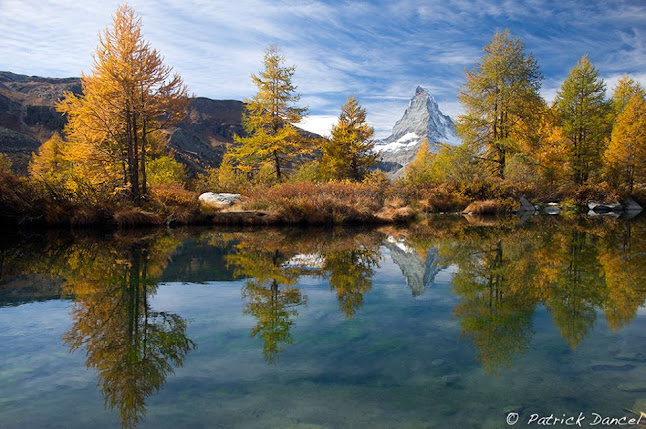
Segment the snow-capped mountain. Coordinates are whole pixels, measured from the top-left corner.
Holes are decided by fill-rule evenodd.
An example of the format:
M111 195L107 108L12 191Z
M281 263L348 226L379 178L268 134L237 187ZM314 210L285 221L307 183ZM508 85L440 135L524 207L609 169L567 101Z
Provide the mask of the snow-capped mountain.
M425 138L428 140L431 152L437 152L439 143L446 143L456 145L460 143L460 139L456 134L453 120L441 112L433 96L425 88L417 86L414 97L409 101L408 106L402 118L394 124L391 136L376 143L375 150L381 153L383 169L393 172L399 170L413 160L417 151Z

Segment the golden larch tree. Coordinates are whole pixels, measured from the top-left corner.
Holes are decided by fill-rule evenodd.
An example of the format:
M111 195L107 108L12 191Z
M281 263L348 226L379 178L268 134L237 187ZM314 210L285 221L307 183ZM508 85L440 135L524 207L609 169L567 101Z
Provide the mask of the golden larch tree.
M264 70L257 75L252 75L252 80L259 90L251 100L245 100L246 104L242 119L247 136L235 136L234 140L236 144L230 150L231 160L245 173L254 173L267 163L273 164L276 177L281 180L286 166L311 152L311 145L307 139L300 135L294 125L301 121L307 109L293 106L301 97L295 93L296 87L292 82L295 66L286 66L277 46L271 45L266 51L264 57Z
M186 88L180 76L172 73L172 68L164 65L162 56L143 39L141 18L126 3L117 9L113 19L112 27L106 28L99 38L99 44L94 55L93 68L89 75L82 74L82 95L68 94L56 107L69 118L65 131L70 142L79 149L71 153L73 159L76 154L77 161L97 165L106 180L115 182L120 179L129 190L134 201L138 203L147 192L146 164L151 135L179 121L184 115L188 101Z

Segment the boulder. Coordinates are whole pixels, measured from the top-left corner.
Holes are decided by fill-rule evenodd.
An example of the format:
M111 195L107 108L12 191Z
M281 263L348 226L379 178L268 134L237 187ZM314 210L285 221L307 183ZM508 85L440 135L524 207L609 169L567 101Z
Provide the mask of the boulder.
M226 193L219 193L207 192L199 195L199 201L203 204L214 207L218 208L222 208L230 206L234 204L240 200L241 196L240 194Z
M614 212L621 212L623 208L621 204L617 202L611 203L603 203L589 202L588 205L589 210L599 214Z
M532 213L535 211L535 207L524 197L520 196L519 201L521 206L520 208L520 212L527 212Z
M642 206L633 199L629 197L624 203L624 210L627 212L637 211L641 211L643 210Z
M561 213L562 209L559 205L558 203L554 202L549 202L546 207L543 209L544 213L552 215L559 214Z

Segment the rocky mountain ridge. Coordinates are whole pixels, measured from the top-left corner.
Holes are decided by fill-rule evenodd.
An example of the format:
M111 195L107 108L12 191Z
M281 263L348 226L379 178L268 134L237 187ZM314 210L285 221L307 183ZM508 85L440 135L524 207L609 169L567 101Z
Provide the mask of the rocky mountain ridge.
M381 168L395 174L401 171L407 164L413 160L423 141L427 139L431 152L437 153L441 143L456 145L460 143L460 138L456 135L454 122L449 116L442 113L432 94L427 90L418 85L401 119L396 122L390 136L377 142L375 149L381 154L382 160Z

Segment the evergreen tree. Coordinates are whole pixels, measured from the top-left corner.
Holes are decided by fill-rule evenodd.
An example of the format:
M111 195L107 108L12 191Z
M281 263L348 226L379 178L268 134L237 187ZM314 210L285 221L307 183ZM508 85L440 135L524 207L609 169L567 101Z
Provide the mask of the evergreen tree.
M508 155L517 149L520 142L530 138L537 127L532 125L539 121L542 103L539 91L543 77L533 56L526 54L524 45L520 39L506 30L495 34L490 44L484 47L484 54L480 62L475 64L475 68L466 72L466 82L459 95L459 100L467 112L457 120L457 130L467 144L486 151L484 158L495 166L496 174L503 178Z
M559 123L570 146L569 155L574 182L579 185L589 182L590 177L599 171L606 138L609 134L608 117L608 104L605 100L605 83L598 75L598 70L592 65L587 56L583 56L570 72L557 93L555 104L558 113Z
M605 153L605 161L612 176L617 178L632 193L635 181L643 182L646 178L646 101L643 94L635 93L617 117L609 145Z
M323 152L320 167L323 176L329 179L350 179L359 181L363 179L369 168L377 165L378 154L372 151L375 143L372 139L374 129L366 123L366 111L358 103L355 96L349 98L343 107L337 124L333 126L330 139L323 144Z
M307 109L295 107L292 104L300 99L299 95L294 93L296 87L292 82L295 66L284 66L284 59L279 53L278 46L270 45L264 56L264 70L257 75L252 75L253 82L258 88L256 95L250 100L245 100L246 106L242 118L247 137L235 136L234 140L237 145L231 149L230 155L240 170L250 173L256 172L263 164L270 162L274 165L275 173L278 180L282 178L285 166L312 151L309 142L301 136L293 124L300 122Z
M116 180L120 177L129 190L134 201L138 202L147 194L146 161L151 135L179 120L184 116L187 103L187 90L178 74L171 75L173 69L164 65L161 55L144 40L141 31L141 20L126 3L119 7L113 19L113 25L101 34L91 73L81 77L83 92L80 96L69 93L58 105L58 110L67 115L68 121L65 132L74 149L69 153L75 165L86 164L88 175L97 176L96 181Z

